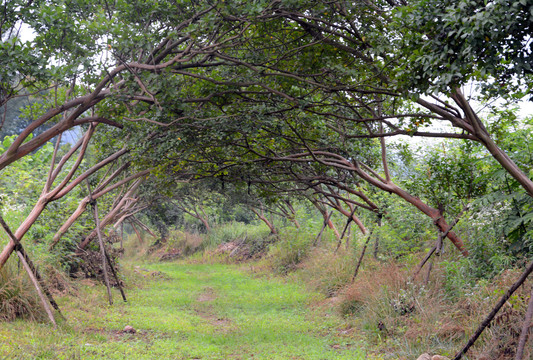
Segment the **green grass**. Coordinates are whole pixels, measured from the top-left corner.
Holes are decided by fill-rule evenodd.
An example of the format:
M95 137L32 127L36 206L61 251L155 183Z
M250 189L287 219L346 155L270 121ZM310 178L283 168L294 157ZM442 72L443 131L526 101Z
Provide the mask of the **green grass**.
M340 331L347 326L340 318L310 303L317 299L318 294L309 294L300 285L275 278L254 277L235 266L174 263L144 265L147 269L159 271L167 275L142 282L140 287L128 290L128 303L119 302L118 293L115 293L115 305L106 305L102 286L83 287L78 298L66 297L59 299L67 320L55 331L47 324L19 320L11 323L0 323L0 358L21 359L253 359L368 359L353 336L344 334ZM125 335L121 331L125 325L132 325L139 332Z

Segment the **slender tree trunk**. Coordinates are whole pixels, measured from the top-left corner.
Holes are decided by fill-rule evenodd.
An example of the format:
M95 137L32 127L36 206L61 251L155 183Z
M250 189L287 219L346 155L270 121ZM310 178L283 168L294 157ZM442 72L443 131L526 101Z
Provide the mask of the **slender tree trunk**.
M265 223L270 230L272 234L278 234L277 230L276 229L272 223L264 216L263 211L259 212L255 209L254 208L250 208L252 212L254 212L258 217L261 220Z
M143 245L144 243L144 242L141 235L139 231L136 227L134 223L131 221L129 222L132 227L134 231L135 232L140 244Z
M463 109L467 118L473 127L473 133L491 154L513 178L515 178L527 192L531 196L533 197L533 181L518 166L507 154L507 153L500 149L496 143L491 137L489 133L462 93L460 89L455 89L452 94L452 97L457 104Z
M290 214L288 217L290 221L294 224L297 229L300 229L301 227L296 217L296 212L290 201L286 200L285 203L286 204L288 209L289 209Z
M339 239L341 238L340 234L337 229L335 225L333 223L330 216L328 222L328 226L334 233L336 238Z
M41 198L36 204L29 215L28 215L24 221L15 232L14 235L16 239L22 239L23 237L35 222L40 215L44 210L47 204L47 199ZM15 243L11 239L8 243L4 248L0 254L0 269L4 266L15 247Z
M211 232L211 228L209 224L208 217L205 211L201 205L199 205L200 210L202 214L201 216L197 211L199 218L205 227L207 232Z
M31 212L15 232L16 239L21 240L50 202L58 200L67 194L85 179L103 167L111 163L128 151L124 149L116 152L84 172L72 181L74 175L83 159L90 139L93 134L96 125L92 124L85 134L59 162L55 170L50 169L49 178L47 178L41 195ZM79 153L75 162L60 183L54 189L50 189L63 167L79 148ZM15 243L11 239L0 254L0 269L4 266L14 249Z
M135 222L137 224L150 235L155 238L157 238L156 234L147 226L139 220L136 216L132 215L131 217Z
M433 220L435 225L443 232L447 232L447 236L457 249L461 252L463 256L468 256L468 252L465 247L461 239L452 231L448 230L450 227L438 210L426 204L417 197L410 194L391 182L386 183L374 178L364 171L357 165L354 170L362 179L383 190L394 193L409 203L413 205Z
M335 206L336 211L337 210L347 217L349 222L353 221L358 227L363 235L367 235L367 230L366 228L361 221L355 214L355 206L352 210L352 212L349 212L345 209L340 206Z
M204 226L206 230L206 232L210 232L211 230L211 228L207 219L207 217L204 212L202 210L203 214L204 215L200 215L197 211L195 215L191 215L201 221Z
M127 178L122 180L111 186L106 186L125 169L125 166L123 165L96 188L93 194L93 198L96 199L135 179L147 175L150 170L146 170L127 177ZM86 210L89 201L89 197L85 197L80 202L77 208L63 224L54 236L50 248L55 247L61 238L75 222Z
M126 192L122 198L110 212L102 219L100 223L101 229L103 229L110 223L119 215L121 210L131 198L143 181L144 179L141 178L131 185L130 189ZM96 234L96 230L93 230L79 245L79 249L84 249L92 240Z

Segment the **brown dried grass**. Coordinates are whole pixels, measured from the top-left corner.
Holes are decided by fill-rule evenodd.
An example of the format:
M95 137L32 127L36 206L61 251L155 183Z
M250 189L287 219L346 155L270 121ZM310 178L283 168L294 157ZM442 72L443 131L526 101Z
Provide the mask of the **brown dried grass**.
M352 254L344 250L334 253L333 248L324 247L320 247L312 250L309 254L297 267L298 272L294 275L307 284L313 289L318 291L329 297L334 297L350 282L355 266L355 260Z
M518 277L521 270L508 270L489 282L483 282L466 294L460 297L451 298L443 288L445 272L437 266L432 270L430 282L425 286L419 281L412 283L407 281L409 273L398 264L393 263L379 264L374 263L364 267L354 284L348 285L340 292L338 310L345 315L353 313L364 331L368 340L373 341L384 354L388 353L393 357L415 358L421 353L428 352L452 357L455 352L464 345L470 336L506 290ZM471 359L484 359L507 360L513 359L533 280L530 280L526 285L517 291L469 353ZM526 359L532 357L533 340L531 335L527 347Z
M44 319L45 315L38 298L35 290L25 271L21 269L17 269L13 260L10 260L0 271L0 321L12 321L18 318L28 318L32 320L39 320Z

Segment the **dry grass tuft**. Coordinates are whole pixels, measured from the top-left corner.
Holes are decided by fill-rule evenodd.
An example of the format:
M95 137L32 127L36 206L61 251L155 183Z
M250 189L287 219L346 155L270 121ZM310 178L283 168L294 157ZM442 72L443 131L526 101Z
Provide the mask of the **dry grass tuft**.
M335 254L332 248L320 247L312 250L308 256L298 265L298 271L296 275L298 277L312 288L322 293L328 297L335 297L344 286L350 282L355 266L355 261L353 255L346 251L342 250Z
M339 294L338 310L345 316L353 315L368 340L376 344L383 354L390 354L390 358L415 358L421 353L427 352L452 357L458 349L464 345L470 336L506 290L519 276L520 270L506 271L492 281L481 281L463 294L452 296L445 291L445 271L437 265L431 273L431 280L426 286L420 281L408 282L409 274L396 263L370 263L365 266L354 283L346 286ZM478 342L469 353L471 359L484 359L507 360L513 359L530 291L532 285L530 281L511 298ZM531 352L533 341L530 336L527 351Z
M37 294L25 271L21 269L17 269L13 261L9 261L0 271L0 321L12 321L18 318L28 318L32 320L40 320L44 318L44 312L41 307Z

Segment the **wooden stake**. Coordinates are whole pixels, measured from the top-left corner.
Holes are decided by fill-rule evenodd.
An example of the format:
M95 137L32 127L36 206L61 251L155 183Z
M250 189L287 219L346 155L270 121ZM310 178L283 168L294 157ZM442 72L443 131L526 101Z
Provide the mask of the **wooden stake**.
M328 224L328 223L333 212L332 210L327 216L325 219L323 226L320 231L315 240L313 244L313 246L320 244L322 236L323 233Z
M124 302L127 302L126 296L122 286L115 270L112 263L107 251L105 251L105 255L110 268L119 289Z
M342 241L351 222L352 220L353 222L353 218L357 209L357 208L355 205L354 208L348 219L344 228L341 236L338 240L337 246L335 250L335 253L337 253L341 245Z
M353 227L349 226L348 228L346 241L345 242L345 246L346 250L348 250L350 245L351 232L351 228Z
M372 235L374 229L372 229L369 234L363 248L357 264L351 281L352 283L354 282L357 275L364 256L368 245Z
M531 326L531 321L533 317L533 286L532 288L524 321L522 327L520 336L515 357L515 360L522 360L523 358L524 348L528 337L529 329Z
M54 317L49 305L42 292L41 287L37 278L35 274L36 270L32 263L30 267L29 263L32 262L24 251L21 244L11 231L7 224L4 220L0 214L0 223L4 229L15 245L15 251L20 260L20 261L28 275L36 290L44 308L50 320L55 328L57 328L57 324ZM46 291L48 299L54 306L55 308L59 310L58 306L53 299L48 291Z
M87 186L89 194L90 202L93 210L93 214L96 226L97 237L98 237L100 249L102 260L102 267L104 275L104 278L107 290L108 297L109 303L111 306L113 303L111 289L108 276L106 262L106 254L103 240L100 229L100 222L98 217L98 213L97 202L92 198L92 194L88 178L87 179Z
M36 290L44 308L49 318L52 323L54 328L57 328L57 324L55 320L51 309L42 292L38 282L27 262L25 258L21 252L16 250L16 252L19 257L21 262L32 282Z
M470 348L476 341L485 329L491 322L503 306L518 288L524 283L527 278L533 271L533 260L527 267L525 271L521 275L519 279L511 286L492 310L482 322L463 348L456 354L453 360L459 360Z

